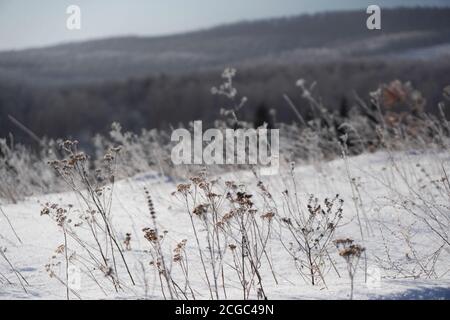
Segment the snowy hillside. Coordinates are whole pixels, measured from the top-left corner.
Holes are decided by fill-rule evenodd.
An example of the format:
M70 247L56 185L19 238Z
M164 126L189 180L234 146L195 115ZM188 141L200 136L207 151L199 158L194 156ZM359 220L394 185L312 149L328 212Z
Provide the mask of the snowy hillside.
M297 299L348 299L350 294L350 280L345 257L355 266L354 299L415 299L419 298L450 299L450 249L449 240L450 210L449 206L450 187L446 173L450 171L450 154L446 151L435 153L431 151L425 154L417 152L377 153L303 166L282 169L278 176L257 177L250 171L239 171L225 175L198 177L192 181L175 181L150 174L119 181L102 191L106 206L110 204L108 196L111 190L110 226L124 255L123 260L100 223L90 223L87 202L83 198L84 191L30 197L20 203L1 205L0 244L13 269L0 256L0 299L7 299L72 299L109 299L118 298L159 299L171 297L181 299L240 298ZM295 215L305 226L314 214L326 216L328 220L319 220L311 234L319 232L317 243L321 249L315 253L320 262L313 268L315 284L311 284L310 270L303 263L306 258L298 247ZM227 213L239 212L244 206L251 217L248 224L251 246L238 255L242 239L232 219L226 220ZM364 251L348 256L333 242L339 238L343 246L349 237ZM103 265L98 248L102 248L111 270L98 270L97 265ZM202 183L206 183L209 196L217 200L202 199ZM262 256L253 258L257 265L250 268L246 262L253 253ZM250 274L253 278L245 280L248 288L244 290L241 277ZM224 223L217 228L206 226L205 222L218 225ZM242 262L247 266L238 272ZM228 231L219 234L218 228ZM342 212L338 209L343 199ZM210 205L199 205L210 200ZM66 279L71 290L66 290Z

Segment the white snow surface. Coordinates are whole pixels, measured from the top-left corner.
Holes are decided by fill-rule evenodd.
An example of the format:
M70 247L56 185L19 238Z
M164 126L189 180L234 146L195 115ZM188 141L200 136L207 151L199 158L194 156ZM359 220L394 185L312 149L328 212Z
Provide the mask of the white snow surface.
M392 201L414 196L406 184L416 186L427 181L420 168L425 167L432 179L441 179L442 166L450 171L450 154L443 152L438 154L415 152L391 154L380 152L348 158L350 177L358 181L362 208L359 212L364 241L361 236L352 190L344 159L339 159L294 167L294 177L300 197L306 202L311 193L321 200L339 194L344 200L344 218L334 237L349 237L366 247L369 280L365 280L364 261L360 261L355 281L354 299L450 299L450 249L420 221ZM151 258L146 251L149 245L143 236L142 228L152 226L143 187L148 189L154 202L159 229L168 231L164 245L169 256L177 242L187 238L187 251L190 261L190 280L198 299L209 299L200 265L197 246L193 236L189 217L182 202L178 201L172 194L176 189L177 184L186 181L175 181L149 174L116 182L111 212L114 228L122 242L127 232L132 234L131 251L124 251L137 285L132 286L124 271L120 275L124 287L117 292L102 278L104 291L86 274L81 274L79 287L76 291L82 299L162 299L159 281L153 267L149 265ZM66 299L66 287L54 278L50 277L44 268L63 241L63 232L49 217L39 215L45 203L56 203L62 206L72 204L75 210L83 205L73 192L32 196L17 204L3 204L2 209L8 217L22 242L17 239L2 215L0 219L0 245L13 265L28 282L24 291L11 267L0 258L0 299ZM277 283L266 265L262 266L265 291L269 299L348 299L350 283L344 261L333 246L330 253L339 273L329 270L325 276L326 285L313 286L305 282L298 274L293 260L277 240L273 239L270 243L268 250L272 260ZM415 278L386 266L381 262L387 260L386 244L388 248L390 259L403 268L416 268L410 265L411 249L399 235L409 229L411 233L411 244L422 261L428 261L427 256L442 247L432 272ZM291 187L291 171L287 169L274 176L260 178L268 187L282 212L282 192ZM222 181L232 180L246 185L248 191L257 193L257 180L250 171L236 171L215 177ZM227 270L227 298L241 299L238 281L232 270ZM449 198L434 190L435 201L448 205ZM68 249L77 250L76 245L69 239ZM408 181L401 179L399 172L403 172Z

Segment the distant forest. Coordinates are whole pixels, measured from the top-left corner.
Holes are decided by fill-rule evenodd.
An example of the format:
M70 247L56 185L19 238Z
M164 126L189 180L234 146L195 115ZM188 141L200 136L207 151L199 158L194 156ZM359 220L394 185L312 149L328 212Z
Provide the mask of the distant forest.
M7 116L11 115L39 136L56 137L71 137L88 142L94 133L107 133L112 122L120 122L125 130L138 131L142 128L160 128L164 129L198 119L210 124L220 116L220 107L228 107L228 102L217 96L211 95L211 87L221 83L220 73L213 71L180 76L163 75L117 83L63 87L33 88L22 85L0 85L0 137L13 133L17 141L28 141L28 136L15 125ZM351 108L355 101L355 94L367 101L369 92L375 90L379 84L394 80L411 81L414 87L422 92L427 101L427 111L436 112L437 103L442 100L442 89L450 83L450 60L430 62L373 61L361 60L349 62L314 63L299 65L260 66L260 67L239 69L235 83L240 95L248 97L248 103L238 116L248 121L256 121L261 109L276 111L276 121L291 123L295 118L293 113L283 98L283 94L287 94L302 112L304 117L308 118L307 108L295 83L300 77L309 82L317 81L316 94L322 98L324 106L329 109L338 111L343 108Z

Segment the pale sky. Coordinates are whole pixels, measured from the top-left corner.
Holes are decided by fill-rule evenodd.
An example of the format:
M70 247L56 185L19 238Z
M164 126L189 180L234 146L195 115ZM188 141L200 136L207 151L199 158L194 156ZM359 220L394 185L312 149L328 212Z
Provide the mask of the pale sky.
M330 10L355 9L363 9L372 4L376 4L382 7L409 6L450 6L450 0L375 0L369 1L357 0L200 0L0 0L0 51L36 47L65 42L114 36L133 35L162 35L190 31L243 20L253 20L262 18L286 16ZM81 30L70 31L65 28L67 19L66 8L72 4L78 5L81 9Z

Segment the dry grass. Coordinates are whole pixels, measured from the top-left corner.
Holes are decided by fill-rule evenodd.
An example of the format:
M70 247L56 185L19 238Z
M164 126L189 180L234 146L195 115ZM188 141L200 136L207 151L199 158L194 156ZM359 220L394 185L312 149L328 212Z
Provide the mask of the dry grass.
M158 288L165 299L229 299L229 288L238 288L243 299L268 299L270 295L265 284L272 281L278 284L277 263L271 257L270 248L281 248L307 286L326 286L330 271L340 277L337 257L342 256L351 282L350 298L353 298L354 278L363 256L367 272L366 240L379 231L384 242L377 245L384 248L384 255L375 256L378 266L388 271L390 277L443 278L449 271L438 272L437 265L448 262L450 219L450 186L447 166L437 158L432 168L419 164L414 168L409 167L397 157L412 149L427 153L448 152L450 128L443 114L439 117L423 113L424 98L409 84L396 81L382 86L372 94L368 104L362 100L349 117L344 119L326 109L314 95L314 87L300 80L297 84L315 119L308 122L304 120L295 105L291 105L299 118L298 124L279 125L282 135L281 154L285 156L282 169L291 173L285 190L278 189L258 177L256 167L252 167L257 183L253 185L214 179L224 168L208 168L193 176L182 168L170 169L170 148L162 146L168 134L144 131L141 136L124 133L115 124L108 140L97 137L97 152L107 151L93 160L80 150L76 141L62 141L59 150L52 144L39 156L30 154L26 148L8 145L4 139L0 141L2 153L0 175L7 182L0 185L0 198L14 203L33 193L70 189L78 197L77 205L44 204L41 214L51 218L61 232L61 242L46 267L49 275L66 286L66 298L81 298L81 294L69 286L69 267L76 266L107 296L111 288L116 292L130 290L137 276L129 266L124 252L134 250L132 243L135 236L147 240L150 266L141 262L147 289L146 272L151 269L156 273L158 281L150 284ZM113 222L111 211L116 180L156 168L158 172L172 173L176 176L190 176L189 181L179 184L173 194L174 201L182 204L191 225L189 236L174 244L166 239L171 230L161 230L152 198L152 189L145 190L150 225L139 235L130 233L119 235ZM346 174L352 197L344 200L339 194L324 199L299 193L294 162L301 163L329 160L343 156ZM351 155L376 151L383 150L390 156L385 176L376 177L366 172L359 178L349 159ZM238 120L238 114L245 103L245 98L238 99L232 80L234 72L228 69L223 76L225 83L213 92L230 98L233 105L222 113L227 117L221 124L234 127L249 125ZM392 231L386 221L371 222L366 211L369 200L377 209L388 206L408 216L408 221L396 217L400 227ZM349 238L337 239L336 233L341 227L345 216L344 201L353 204L359 234L346 235L360 240L363 245L357 245ZM360 180L367 180L382 185L389 195L380 206ZM391 239L402 242L409 250L407 264L392 256ZM424 254L416 237L419 227L437 244ZM199 259L203 283L192 281L192 261ZM48 161L54 172L50 174L41 164L50 155L62 155L61 160ZM17 279L25 289L24 278L16 272ZM447 88L443 97L450 101L450 92ZM331 249L333 242L338 248L337 256ZM1 250L3 259L12 267L5 253ZM20 170L30 165L36 171ZM0 281L11 282L0 273ZM442 111L447 102L441 102ZM122 147L113 147L119 141ZM45 182L37 177L46 177Z

